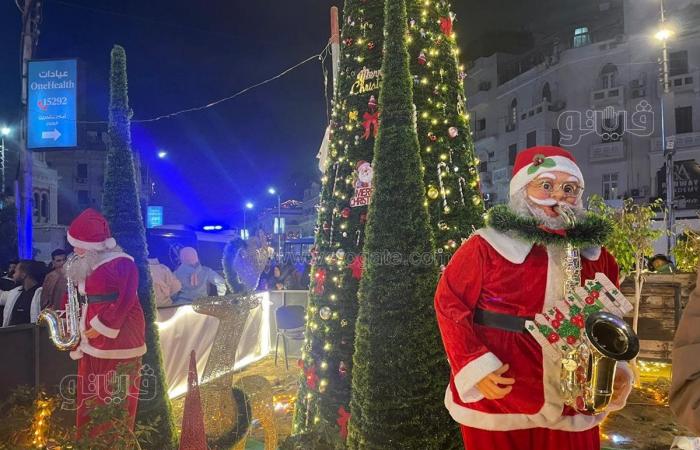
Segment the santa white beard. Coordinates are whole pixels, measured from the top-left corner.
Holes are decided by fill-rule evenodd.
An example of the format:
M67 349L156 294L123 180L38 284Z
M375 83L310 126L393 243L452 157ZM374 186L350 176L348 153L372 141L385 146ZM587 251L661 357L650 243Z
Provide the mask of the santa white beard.
M116 247L107 251L88 251L82 256L70 257L70 264L65 264L66 275L76 284L83 282L87 279L94 269L107 255L116 252L122 252L121 248Z
M548 216L541 208L537 206L536 201L528 197L525 188L510 196L509 207L517 214L526 217L533 217L543 226L553 229L562 229L567 227L567 223L564 217L560 216L552 217ZM565 201L557 202L553 205L548 206L560 205L569 208L577 218L581 218L585 215L585 211L582 205L582 200L579 198L575 204L571 204Z

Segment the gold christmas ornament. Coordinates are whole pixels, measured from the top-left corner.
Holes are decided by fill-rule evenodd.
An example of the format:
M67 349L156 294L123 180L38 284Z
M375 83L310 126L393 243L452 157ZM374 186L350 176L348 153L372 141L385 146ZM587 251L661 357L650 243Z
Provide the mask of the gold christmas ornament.
M430 185L427 192L428 197L432 200L438 199L439 193L438 189L434 186Z

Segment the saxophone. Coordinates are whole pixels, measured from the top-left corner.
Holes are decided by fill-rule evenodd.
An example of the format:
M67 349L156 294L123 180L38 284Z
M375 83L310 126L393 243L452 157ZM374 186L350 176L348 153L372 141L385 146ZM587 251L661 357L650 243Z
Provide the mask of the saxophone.
M639 352L639 339L630 326L621 318L604 311L599 311L589 315L585 322L583 343L562 356L560 385L565 403L580 412L594 414L604 412L612 399L617 362L633 360ZM571 293L581 285L581 263L579 250L568 242L565 249L564 270L566 278L565 295ZM571 208L560 206L556 209L565 220L567 228L571 228L576 222L576 216Z
M50 339L59 350L66 351L74 350L78 345L80 341L80 310L79 295L75 285L70 276L70 268L79 256L72 254L66 263L67 293L67 302L64 316L61 317L61 311L56 311L50 308L44 309L38 316L38 324L45 323L48 327Z

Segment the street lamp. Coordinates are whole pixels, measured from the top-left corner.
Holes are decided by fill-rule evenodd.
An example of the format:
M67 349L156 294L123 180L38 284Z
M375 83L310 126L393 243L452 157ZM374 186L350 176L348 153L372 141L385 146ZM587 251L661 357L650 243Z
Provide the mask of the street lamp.
M666 174L666 204L668 209L667 220L667 254L670 255L672 250L675 245L675 235L673 231L675 224L674 196L675 194L674 171L674 150L672 145L668 145L667 141L665 125L665 112L666 104L669 100L669 62L667 41L673 36L673 31L667 27L664 8L663 0L660 0L660 28L653 36L662 43L662 57L661 61L662 67L661 76L662 90L661 106L660 110L661 114L661 136L662 152L665 157Z
M10 127L4 126L0 128L0 184L1 188L0 197L4 197L5 193L6 180L5 176L6 168L6 158L5 137L10 135L12 131Z
M243 211L243 229L241 232L241 238L244 239L248 239L249 236L246 224L246 216L247 210L251 210L254 208L254 204L249 201L245 203Z
M278 204L277 224L278 244L278 258L281 258L281 236L282 232L281 211L281 200L279 192L273 187L268 188L268 194L277 196Z

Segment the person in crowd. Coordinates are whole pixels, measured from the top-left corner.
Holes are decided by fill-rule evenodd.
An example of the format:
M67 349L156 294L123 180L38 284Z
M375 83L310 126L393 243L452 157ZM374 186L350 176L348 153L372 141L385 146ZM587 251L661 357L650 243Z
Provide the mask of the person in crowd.
M272 270L268 285L270 289L277 290L284 290L285 288L284 283L284 279L282 270L281 265L275 264Z
M672 355L672 382L670 390L670 407L680 423L696 434L700 434L700 360L698 356L700 352L700 269L697 274L696 286L691 294L678 326L674 340Z
M149 268L153 283L156 305L158 307L163 307L172 305L174 296L181 290L182 286L180 281L166 265L160 263L157 258L148 258Z
M16 325L32 323L36 323L40 311L41 301L41 288L46 272L46 266L43 262L31 260L22 260L16 267L13 274L15 282L20 285L14 289L0 293L0 304L4 305L5 309L2 326L5 327Z
M652 272L663 274L675 273L676 269L672 262L666 255L661 254L657 254L649 260L649 267Z
M177 303L190 303L199 298L208 296L208 287L213 284L216 288L217 292L220 296L226 294L226 287L225 280L217 273L212 269L201 264L196 250L191 247L184 247L180 252L180 265L176 270L174 274L181 283L181 289L177 295L175 301Z
M41 305L42 309L47 308L51 308L57 310L61 308L63 298L67 289L67 282L64 267L68 255L66 251L62 249L57 249L52 252L52 258L51 265L52 269L45 278L42 288L41 301Z
M8 269L3 275L0 279L0 291L8 291L13 289L17 287L17 284L13 278L14 272L19 261L15 259L16 260L11 260L8 264Z

